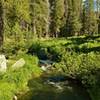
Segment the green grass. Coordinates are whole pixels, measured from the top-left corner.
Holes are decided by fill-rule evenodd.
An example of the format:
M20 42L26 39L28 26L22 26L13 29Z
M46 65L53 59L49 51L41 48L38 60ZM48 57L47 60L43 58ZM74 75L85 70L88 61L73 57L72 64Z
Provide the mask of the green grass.
M90 96L91 96L93 100L100 100L100 78L99 80L100 74L99 75L100 67L100 36L82 36L78 37L72 37L64 38L52 39L44 40L46 39L40 40L35 40L32 44L31 46L24 45L22 44L12 45L12 47L10 49L9 46L11 44L4 46L3 51L8 57L9 58L8 63L8 69L6 73L4 74L0 74L0 100L11 100L13 96L17 93L21 91L27 91L28 87L27 85L29 80L32 78L34 78L39 77L42 73L41 69L38 66L38 60L41 59L49 59L55 61L54 66L57 68L52 72L57 73L59 73L73 77L81 81L84 86L89 90ZM16 61L20 59L20 58L24 58L26 62L25 66L22 68L18 69L14 71L11 67ZM61 69L60 71L58 70Z
M18 69L13 71L10 67L7 72L4 74L0 76L0 100L12 100L13 96L19 92L22 91L27 91L28 88L27 83L29 82L27 81L33 77L31 76L38 77L40 76L42 72L40 68L38 66L38 58L34 56L24 54L24 55L17 56L15 59L13 58L11 59L17 60L20 58L24 58L26 63L23 67L23 68ZM13 60L12 61L13 64Z

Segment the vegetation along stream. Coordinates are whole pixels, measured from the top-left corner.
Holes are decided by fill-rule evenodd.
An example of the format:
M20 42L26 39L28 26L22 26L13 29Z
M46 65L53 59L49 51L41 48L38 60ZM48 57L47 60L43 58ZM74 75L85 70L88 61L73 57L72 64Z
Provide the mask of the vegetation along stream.
M33 79L29 81L28 85L30 88L31 89L27 92L21 95L19 95L18 100L91 100L89 96L87 91L81 86L72 82L65 81L63 82L53 82L53 81L48 83L48 81L44 80L46 81L39 79Z
M51 75L51 76L48 74L50 70L51 69L49 64L52 64L52 61L46 60L40 60L41 68L44 72L44 73L41 77L37 78L33 79L35 78L29 80L28 83L29 91L26 92L22 94L18 95L18 100L91 100L91 99L88 93L81 83L76 80L73 79L63 75ZM47 64L48 66L45 65ZM44 69L43 67L44 65Z

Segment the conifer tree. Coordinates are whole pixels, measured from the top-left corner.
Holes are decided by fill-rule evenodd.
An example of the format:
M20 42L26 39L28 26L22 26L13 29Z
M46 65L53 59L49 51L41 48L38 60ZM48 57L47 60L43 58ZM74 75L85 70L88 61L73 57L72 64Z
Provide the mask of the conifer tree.
M67 29L67 33L69 33L66 35L78 35L80 32L81 27L80 18L80 10L81 0L78 0L78 4L76 1L77 0L68 0L68 10L67 23L66 22L67 26L66 25Z
M24 34L23 33L23 29L25 32L26 30L28 34L27 28L28 30L27 23L30 23L30 17L29 13L30 15L29 10L30 10L29 7L29 0L7 0L3 3L5 3L5 30L6 36L11 38L12 37L18 41L20 38L20 40L24 39L22 38Z
M25 38L26 40L26 37L45 37L49 36L53 37L64 36L80 35L80 33L86 33L92 35L90 34L99 33L100 31L100 0L61 0L0 0L0 41L3 41L3 30L6 36L16 38L16 36L21 38L21 36ZM96 2L96 9L95 7L95 3L93 2ZM2 2L2 1L3 1L3 5Z
M64 0L50 0L51 8L51 16L50 14L51 20L51 25L50 26L51 34L53 37L57 37L60 32L60 28L62 27L64 22L63 21L65 9L64 8Z
M50 14L49 7L49 1L47 0L31 0L31 7L30 5L31 9L31 16L32 24L31 22L32 28L32 32L33 30L34 34L38 36L38 37L45 36L48 34L49 28L49 12Z
M83 16L84 20L83 25L84 23L84 28L83 28L85 33L86 33L90 35L94 33L96 33L97 27L97 21L96 14L94 8L94 0L86 0L84 3L84 15Z

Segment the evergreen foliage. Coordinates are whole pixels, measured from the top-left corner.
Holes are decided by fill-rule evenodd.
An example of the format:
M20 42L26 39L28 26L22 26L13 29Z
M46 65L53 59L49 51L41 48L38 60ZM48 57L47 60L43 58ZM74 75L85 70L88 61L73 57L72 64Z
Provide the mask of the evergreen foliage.
M12 60L12 64L8 62L9 67L6 73L2 75L0 72L0 100L11 100L14 95L21 90L25 89L27 88L27 84L32 74L35 78L36 77L40 76L42 72L38 65L38 59L36 58L43 59L47 59L51 60L55 62L53 65L54 69L53 68L54 73L59 73L75 79L80 81L89 91L93 100L100 100L100 78L99 80L100 74L99 75L100 67L100 31L100 0L0 0L0 53L4 53L8 59L8 61ZM19 70L13 71L10 66L14 63L13 60L17 60L21 57L22 57L24 58L26 62L25 66ZM26 55L30 53L32 56L30 55ZM98 95L97 92L94 91L98 90ZM38 56L37 57L33 56L34 55ZM68 37L71 36L73 37Z
M48 37L69 36L85 34L93 35L94 33L99 34L100 28L99 29L100 25L100 1L98 0L97 1L93 0L84 0L86 1L80 0L37 0L20 0L22 1L16 0L9 0L3 1L5 0L0 0L0 18L1 22L0 23L0 27L1 41L3 41L3 33L5 34L5 38L12 38L16 40L18 40L18 38L20 38L19 40L24 39L29 40L35 37L36 38L37 37L41 38L42 37Z

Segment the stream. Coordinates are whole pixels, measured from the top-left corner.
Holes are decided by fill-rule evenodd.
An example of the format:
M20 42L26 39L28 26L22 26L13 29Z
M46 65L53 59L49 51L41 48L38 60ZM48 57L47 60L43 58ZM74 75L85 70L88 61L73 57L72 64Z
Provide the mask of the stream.
M91 100L91 99L88 93L84 87L80 84L79 84L76 82L71 80L71 81L68 80L64 77L66 76L49 76L45 73L44 73L46 77L42 77L29 80L28 84L27 84L29 88L29 91L26 92L20 95L18 95L18 100ZM43 62L42 60L41 62Z
M41 79L31 79L33 80L29 80L28 87L30 88L28 92L27 90L27 92L23 94L18 96L18 100L91 100L87 91L81 86L72 82L67 82L69 81L63 82L54 82L49 80L45 81L44 79L44 81Z

